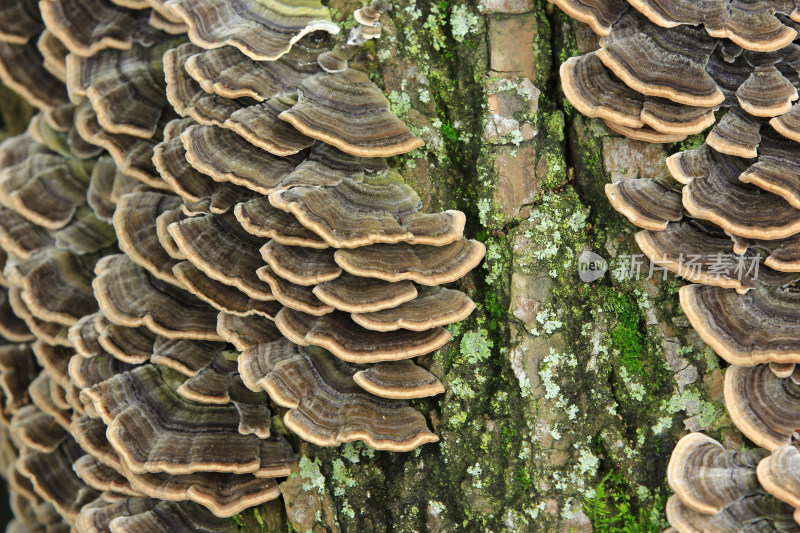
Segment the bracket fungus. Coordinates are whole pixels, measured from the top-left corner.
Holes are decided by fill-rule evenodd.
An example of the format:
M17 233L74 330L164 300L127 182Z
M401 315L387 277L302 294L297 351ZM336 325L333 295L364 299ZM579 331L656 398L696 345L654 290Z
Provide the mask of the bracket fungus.
M702 339L730 365L725 371L724 400L733 423L754 443L774 454L768 458L765 451L730 453L708 437L693 433L680 441L673 452L667 476L676 493L667 503L667 516L675 531L798 531L798 485L794 477L798 420L796 364L800 363L796 340L800 301L796 296L800 258L800 212L798 146L800 140L797 26L800 7L795 1L675 0L551 0L569 15L588 24L600 37L600 49L566 61L560 71L566 97L585 115L604 120L609 129L634 139L663 143L711 127L702 145L670 155L665 162L672 177L622 179L605 187L612 206L641 229L635 241L650 260L692 282L680 289L680 302L689 321Z
M26 132L0 142L0 465L9 479L16 518L9 531L233 532L232 515L280 496L278 481L296 469L297 440L328 446L359 440L379 450L407 451L438 440L421 411L406 401L444 393L440 379L411 359L442 347L452 336L444 327L467 317L476 306L465 293L439 285L456 282L482 261L484 244L464 238L466 218L460 211L423 212L421 198L384 159L419 148L423 143L392 111L384 93L358 66L359 45L380 35L381 17L392 5L379 0L356 11L357 26L346 45L332 37L340 30L319 0L240 0L212 3L196 0L10 0L0 7L0 79L39 110ZM681 106L643 101L639 114L676 128L694 128L708 121L709 108L685 118ZM775 82L774 100L788 98ZM286 422L273 428L273 412Z

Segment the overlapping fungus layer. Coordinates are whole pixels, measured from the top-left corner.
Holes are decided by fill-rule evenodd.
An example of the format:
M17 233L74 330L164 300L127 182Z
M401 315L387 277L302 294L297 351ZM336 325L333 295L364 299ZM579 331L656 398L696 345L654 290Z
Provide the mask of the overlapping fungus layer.
M410 360L438 349L451 338L444 326L467 317L475 306L465 294L442 286L460 279L483 259L483 244L463 238L465 216L459 211L423 213L420 199L382 159L418 148L423 142L390 112L387 100L366 73L348 66L353 44L330 52L337 27L318 0L238 0L212 3L193 0L10 0L0 11L0 79L39 109L27 132L0 143L0 336L0 467L11 488L17 531L230 532L233 514L280 497L277 480L290 474L297 458L288 441L270 426L276 408L291 432L312 443L333 446L358 439L377 449L405 451L436 440L423 415L406 401L444 392L438 378ZM380 35L381 1L357 11L356 43Z
M634 139L652 142L674 142L713 126L700 148L677 153L666 160L671 178L625 179L605 186L612 205L641 229L635 241L650 259L692 282L680 290L680 302L694 329L730 366L726 369L724 395L730 417L749 439L773 453L736 453L723 450L717 442L696 433L682 439L673 453L667 478L676 492L667 505L667 516L676 531L800 531L800 486L795 437L800 426L800 375L794 366L800 362L800 292L795 282L800 278L800 103L798 99L800 60L800 1L551 0L568 14L590 25L601 37L601 49L566 61L560 71L566 97L583 114L602 119L610 129Z

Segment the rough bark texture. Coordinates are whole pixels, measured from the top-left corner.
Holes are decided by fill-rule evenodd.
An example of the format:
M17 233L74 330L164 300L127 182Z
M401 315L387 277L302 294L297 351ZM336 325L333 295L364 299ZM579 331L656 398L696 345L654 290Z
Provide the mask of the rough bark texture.
M612 135L598 122L581 117L564 101L557 79L558 65L566 58L597 46L593 33L541 0L495 0L465 1L404 0L396 3L381 39L369 51L370 65L397 112L426 142L425 148L393 161L431 208L460 208L468 214L468 236L487 243L487 261L462 284L479 306L471 318L453 328L453 342L423 361L448 387L444 396L419 403L442 441L405 454L374 452L359 444L325 449L298 443L303 455L299 474L283 483L288 523L297 531L421 532L458 531L659 531L664 526L665 468L674 442L689 429L704 429L738 447L742 442L725 415L717 358L688 326L676 299L680 283L673 276L648 278L649 268L645 260L641 279L625 279L626 254L638 253L632 238L635 228L609 206L602 188L615 175L650 177L667 174L663 158L678 147L648 145ZM609 273L592 284L579 281L577 257L584 249L596 252L610 263ZM335 13L350 14L358 1L331 0Z
M652 177L667 174L664 157L678 148L634 142L611 134L598 122L581 117L565 103L557 79L557 66L566 58L597 46L592 33L542 0L399 0L385 21L382 39L368 44L365 65L385 89L394 111L426 141L426 147L392 161L431 209L458 208L468 213L467 236L487 243L487 260L460 285L479 305L471 318L451 328L453 341L420 362L442 379L448 390L443 396L418 403L442 441L404 454L373 451L358 443L329 449L308 445L291 436L301 454L300 470L281 485L285 500L234 517L245 531L379 532L526 531L659 531L664 524L665 468L674 442L689 429L705 429L731 446L741 446L742 438L731 425L722 402L722 375L716 357L688 326L676 299L680 282L657 271L651 280L644 260L641 279L626 279L625 255L638 253L632 239L635 229L609 206L602 189L613 175ZM588 249L610 262L609 272L594 283L583 283L578 276L578 255ZM330 4L345 30L353 25L352 13L360 0L331 0ZM0 107L7 123L15 113Z

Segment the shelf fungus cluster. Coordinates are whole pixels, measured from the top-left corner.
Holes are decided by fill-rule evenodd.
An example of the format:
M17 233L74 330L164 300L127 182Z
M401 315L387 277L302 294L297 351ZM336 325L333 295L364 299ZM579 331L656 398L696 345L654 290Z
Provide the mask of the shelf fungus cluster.
M389 4L378 0L355 12L360 26L336 49L338 27L318 0L8 0L0 10L0 79L39 109L26 132L0 143L0 473L8 480L16 520L8 531L231 532L233 514L280 497L279 481L296 467L292 438L330 447L359 439L375 449L405 451L436 440L423 415L407 401L442 393L442 382L411 360L437 350L451 338L444 326L468 317L475 305L463 292L443 286L459 280L484 258L483 244L463 238L465 217L460 211L423 212L421 199L383 159L418 148L423 143L390 111L387 99L366 73L350 65L360 43L380 35L380 17ZM288 430L271 428L273 415L282 416Z
M800 2L793 1L551 0L568 14L590 25L600 37L601 49L569 60L560 67L565 96L581 113L603 120L610 129L633 139L654 142L673 142L710 128L702 146L677 153L666 159L671 176L655 179L623 179L605 186L611 205L642 230L635 236L638 247L654 262L691 282L680 290L680 302L693 328L727 363L724 392L728 412L739 430L767 452L733 453L703 435L689 435L676 446L669 468L669 481L676 493L667 506L668 519L677 531L800 531L800 464L796 460L800 423L800 374L794 366L800 362L800 241L800 48Z

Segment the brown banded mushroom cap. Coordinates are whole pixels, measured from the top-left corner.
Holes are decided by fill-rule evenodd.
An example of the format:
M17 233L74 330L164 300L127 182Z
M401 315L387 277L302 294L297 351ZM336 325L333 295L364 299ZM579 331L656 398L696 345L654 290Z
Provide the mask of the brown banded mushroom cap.
M790 141L771 133L765 135L759 148L759 159L739 176L739 181L752 184L764 190L780 196L794 207L800 209L800 155L797 150L797 143Z
M606 40L607 46L598 50L595 54L615 75L631 88L644 95L665 98L677 103L699 107L714 107L724 102L724 95L704 67L717 43L701 29L690 26L680 26L668 30L643 22L637 18L635 24L639 26L637 31L628 28L617 35L613 30Z
M765 458L759 463L757 471L759 482L765 490L777 498L796 508L800 508L800 479L797 478L800 471L800 453L795 445L790 444L774 450L771 456Z
M758 52L772 52L780 49L790 44L797 36L797 30L783 23L776 15L774 7L768 2L736 2L732 4L731 15L721 32L708 32L716 37L726 37L743 48Z
M679 142L685 139L688 135L682 134L662 133L646 125L640 128L632 128L604 119L603 122L609 130L629 138L635 140L651 143L668 143Z
M210 200L210 210L215 213L227 211L234 204L245 200L249 194L256 194L251 191L231 184L216 182L208 176L197 171L189 164L185 157L186 151L180 138L172 138L154 146L154 152L153 161L163 180L187 203Z
M61 156L35 153L32 157L16 165L3 168L0 172L0 201L7 207L12 209L35 224L53 230L63 228L72 218L77 207L85 202L86 190L90 179L88 164L75 160L67 160Z
M326 48L315 45L311 39L304 39L298 43L287 53L276 60L265 62L255 61L242 54L238 49L230 46L209 50L203 50L189 57L185 64L186 71L205 91L229 99L248 97L260 102L281 94L294 92L306 77L318 73L320 69L315 57Z
M123 362L104 353L88 358L78 355L73 356L70 360L69 365L69 376L72 384L81 389L85 389L112 377L135 367L134 365Z
M325 303L339 310L352 313L370 313L396 307L417 297L418 291L414 284L407 280L394 283L378 279L357 277L345 272L335 279L316 285L312 290L315 296Z
M42 17L48 29L62 41L72 53L85 57L90 56L105 48L130 49L134 41L135 34L142 26L146 26L146 14L115 7L103 0L39 0Z
M407 242L413 244L440 246L449 244L462 236L466 218L462 212L453 210L430 214L420 212L421 201L414 191L404 183L401 177L391 170L374 175L366 175L362 182L346 180L332 187L296 187L270 194L269 199L273 206L293 214L299 222L319 235L332 246L339 248L350 248L379 243L392 243Z
M758 156L757 148L761 140L760 130L761 122L740 110L738 107L734 107L720 119L705 139L706 144L721 153L743 158L753 158Z
M117 239L112 225L96 216L92 208L86 205L80 205L77 210L71 222L65 227L52 233L54 234L56 247L80 255L90 254L114 245Z
M88 454L77 459L73 465L76 474L85 484L99 491L108 491L129 496L146 496L143 492L133 489L128 479L116 470L104 464L97 459Z
M210 365L225 349L225 343L182 339L169 339L158 336L152 348L151 362L170 368L188 377L194 377L204 368Z
M390 11L392 9L392 5L386 0L372 0L369 5L367 5L354 11L353 15L357 23L367 26L378 26L380 25L379 21L381 14Z
M217 331L222 338L235 346L237 350L242 351L250 347L255 345L274 341L282 336L273 321L258 316L243 317L226 313L219 313L217 327Z
M638 178L605 185L605 193L612 206L632 223L641 228L654 231L663 231L668 228L669 222L680 220L683 214L681 195L674 183L664 179L654 179Z
M681 439L673 450L667 470L667 476L670 486L685 505L699 512L707 514L716 514L744 496L758 492L759 486L755 470L759 462L767 453L763 450L755 450L747 452L738 452L726 450L715 440L700 433L691 433Z
M223 405L231 402L230 389L234 386L238 373L237 360L229 355L238 355L234 352L220 352L207 366L201 369L193 376L185 380L175 391L184 398L198 403ZM248 405L250 413L255 414L255 418L259 419L252 433L264 438L269 437L270 424L267 417L264 417L263 397L254 403L259 403L254 413L253 404ZM245 412L240 412L241 417L245 416ZM242 424L238 430L242 432Z
M66 71L66 57L69 51L51 31L45 28L40 35L37 41L37 48L42 56L44 68L57 79L66 85L67 74Z
M30 400L44 413L52 417L55 422L68 432L72 413L70 408L63 408L56 404L53 393L60 388L50 377L46 371L42 371L29 385ZM85 360L83 357L75 356L80 360Z
M717 157L717 152L704 142L699 148L678 152L666 158L666 165L674 179L683 184L689 184L693 179L705 177L716 163Z
M773 117L787 113L791 110L792 102L798 99L798 93L792 83L783 76L778 69L774 67L756 68L747 80L737 89L736 94L739 103L744 111L754 116L761 117Z
M349 68L341 72L331 73L323 72L305 79L298 89L298 103L289 110L282 113L279 118L290 123L303 134L332 145L345 152L364 157L389 157L405 153L424 145L423 141L414 135L408 127L391 112L388 101L381 90L374 84L364 72ZM353 107L352 102L358 102L358 108Z
M324 348L343 360L356 363L370 363L406 359L426 354L439 348L451 339L451 334L443 328L438 327L422 331L401 330L382 332L368 330L355 323L347 314L337 311L319 317L315 317L289 308L283 308L276 317L274 322L283 335L296 344L307 346L312 345Z
M70 347L62 346L54 346L41 339L37 339L32 345L33 351L37 362L50 376L54 380L63 387L68 387L70 378L68 371L69 364L71 359L75 353Z
M103 156L97 160L91 174L89 186L86 194L87 202L98 218L111 223L118 199L123 195L133 191L139 186L140 182L122 173L116 165L111 157Z
M281 308L280 304L274 301L264 301L251 298L237 288L212 279L188 261L183 261L173 266L173 273L187 290L216 309L223 312L243 316L258 315L273 318Z
M54 248L48 248L35 253L29 260L9 262L4 269L6 276L22 290L20 295L30 312L41 320L70 326L83 316L94 312L98 309L91 292L92 269L97 256L79 256L72 253Z
M317 143L308 153L307 158L294 169L282 182L282 188L286 188L302 186L316 186L320 187L335 186L347 180L358 182L362 181L366 172L379 172L389 169L386 161L381 158L363 158L348 154L332 146L322 143Z
M98 262L96 268L97 276L92 283L98 303L105 316L111 321L122 326L133 327L145 326L154 333L170 338L185 338L201 340L221 340L216 331L216 310L187 292L154 278L150 274L123 255L113 255L105 257Z
M748 438L756 444L771 451L789 444L800 422L797 408L800 395L800 386L790 378L780 379L771 372L768 365L759 365L751 367L731 366L726 369L723 389L726 407L736 427Z
M82 392L82 396L91 401L108 427L107 436L112 446L129 469L135 473L160 472L179 475L200 472L252 473L258 477L278 477L288 475L295 458L290 446L282 439L263 439L251 434L246 435L239 432L240 416L235 406L199 404L186 400L176 393L176 377L167 370L160 370L152 365L146 365L115 377ZM139 402L148 408L130 408ZM192 439L185 438L190 432Z
M26 43L35 36L43 29L43 25L39 11L35 3L27 0L12 0L4 3L0 10L0 42L22 45Z
M431 286L449 283L461 278L480 263L485 253L485 246L479 241L461 239L442 247L428 246L415 246L404 243L391 245L379 244L358 248L337 250L334 256L337 263L345 271L356 276L374 278L392 282L410 280L422 285Z
M272 292L278 302L284 306L315 316L320 316L332 312L334 308L318 299L313 293L311 287L296 284L286 280L280 276L276 275L271 267L265 266L257 270L257 275L270 286Z
M6 289L0 289L0 337L10 342L27 342L33 340L35 337L23 320L15 314L11 306Z
M729 15L726 5L726 0L708 0L701 2L696 2L689 0L628 0L628 3L655 24L665 28L669 28L684 24L689 24L693 25L706 24L708 28L718 29L722 27Z
M319 249L296 246L288 246L269 241L259 249L262 257L277 275L297 285L314 285L335 279L343 272L334 260L334 251L330 249Z
M634 238L639 247L655 266L663 267L692 282L727 288L733 288L742 293L757 283L758 271L752 267L760 260L756 256L735 256L733 242L729 236L715 226L701 221L691 219L684 222L668 224L664 231L639 231Z
M239 358L240 370L245 384L253 390L266 390L275 403L291 409L283 418L287 426L305 440L321 446L337 446L342 443L361 439L372 448L396 451L408 451L428 442L434 442L439 439L428 430L424 417L417 411L401 402L379 398L360 389L340 362L322 350L302 348L282 339L272 343L260 345L247 350Z
M2 419L7 423L13 414L29 402L28 387L38 374L33 353L29 345L22 344L0 345L0 389L2 389Z
M170 188L161 178L152 162L153 148L158 143L158 139L144 139L127 135L117 135L106 132L98 123L96 115L87 100L81 104L76 112L75 126L80 135L86 142L106 149L122 172L126 175L134 178L155 189L166 190Z
M760 240L747 239L736 236L733 236L734 246L734 252L740 255L747 253L751 249L762 254L766 266L782 272L800 272L800 238L793 236L785 239L764 241Z
M57 449L59 445L69 438L69 434L51 417L43 412L36 405L28 404L21 407L12 415L9 425L9 430L13 439L31 450L46 453L50 453Z
M161 57L166 49L174 43L167 41L149 48L134 46L129 50L104 50L86 59L72 54L67 57L68 87L73 98L82 94L88 97L97 115L98 122L108 133L129 135L148 139L156 133L162 112L167 103L164 93L162 76Z
M73 439L69 438L65 441L52 453L35 452L22 455L16 464L20 473L32 481L36 493L46 501L54 505L57 511L68 521L72 522L77 516L81 507L95 499L100 494L82 482L73 471L72 466L84 453Z
M260 104L240 109L232 113L222 126L233 131L253 145L272 154L283 157L294 154L309 147L314 143L313 139L301 133L291 125L278 118L280 114L292 108L297 102L297 97L293 95L278 95Z
M186 159L196 170L211 177L218 182L228 182L266 195L274 191L302 159L301 155L278 157L254 146L234 132L212 126L197 125L187 128L181 136L186 152Z
M102 316L95 321L99 333L98 342L104 351L121 361L132 364L142 364L150 359L157 336L145 327L130 328L110 323ZM103 323L102 328L98 327L99 322Z
M420 287L418 297L394 308L365 313L353 313L351 316L354 322L370 330L377 331L394 331L402 329L414 331L423 331L463 320L475 309L475 305L470 298L460 291L438 287Z
M275 242L283 245L322 249L328 248L329 244L315 233L299 223L294 216L272 206L269 201L268 197L258 197L248 201L237 204L234 209L234 213L238 221L246 231L256 236L272 239Z
M188 26L178 17L173 14L165 8L158 10L154 8L150 13L150 16L148 21L150 26L169 34L174 35L178 35L185 34L188 30ZM152 3L156 4L160 2L157 0Z
M794 104L788 113L772 118L769 122L773 129L783 136L795 142L800 142L800 104Z
M605 36L609 34L612 26L619 18L622 13L628 9L628 4L623 0L549 0L571 17L588 24L594 32L601 36Z
M680 293L681 304L690 322L702 339L730 364L745 365L772 362L784 363L800 361L800 344L795 340L797 324L797 302L799 297L794 289L759 285L742 295L722 288L697 285L689 285L681 288Z
M768 240L785 238L800 232L800 212L780 196L743 183L738 178L744 171L737 165L726 166L724 161L719 160L717 165L706 178L694 180L683 188L682 195L683 204L687 213L694 217L710 221L729 233L747 238Z
M222 126L232 113L247 106L249 102L224 98L214 94L207 93L188 74L184 68L185 61L200 50L190 43L186 43L176 48L168 50L163 57L163 62L166 84L166 95L168 100L178 114L184 117L191 117L200 124Z
M133 261L144 268L156 278L182 288L182 283L173 275L172 268L179 262L169 256L161 244L157 230L157 218L165 212L177 208L182 203L178 197L155 192L134 192L123 196L118 201L113 217L114 228L118 237L120 249Z
M412 399L437 395L445 392L445 388L439 380L431 373L408 360L378 363L355 373L352 378L361 388L374 395L386 398L399 399Z
M115 517L108 522L110 531L114 533L162 533L166 531L177 533L190 533L198 531L210 533L234 533L235 523L229 518L217 517L204 507L188 502L157 501L156 505L150 510L128 516L124 515Z
M8 291L8 302L15 315L22 319L33 335L38 339L43 340L49 344L63 346L71 346L68 336L68 328L64 325L41 320L35 317L28 308L21 296L21 290L17 287L11 287Z
M156 218L156 228L160 243L169 256L178 260L186 260L185 256L178 248L168 230L169 226L173 223L186 219L188 217L183 210L183 205L182 207L166 211Z
M6 252L22 259L29 259L32 254L41 249L53 246L54 239L49 231L31 222L14 211L0 206L0 245Z
M667 501L666 510L667 519L678 532L713 531L747 531L751 527L764 528L768 531L797 531L797 525L792 516L793 509L770 495L762 492L755 492L736 501L717 514L705 514L690 508L676 495L671 496Z
M255 271L264 264L257 250L264 244L264 240L247 233L238 222L233 214L229 212L224 214L193 217L171 224L168 230L178 247L189 260L208 277L236 288L251 298L266 301L275 300L268 285L258 278ZM237 259L231 264L232 257Z
M0 42L0 80L8 87L25 98L32 105L41 109L47 109L68 102L67 92L61 80L52 75L45 67L44 62L35 42L31 41L24 45L18 45Z
M560 68L562 86L568 99L579 111L587 116L606 119L615 124L634 129L641 129L645 124L662 133L678 135L697 134L713 123L715 119L711 108L695 107L678 104L664 99L645 96L628 87L613 75L592 52L579 57L570 58Z
M123 469L132 486L149 496L163 500L178 501L192 501L204 506L217 517L230 517L246 509L278 498L281 494L277 484L273 479L265 479L246 474L233 474L210 472L202 472L177 476L158 473L136 474L130 472L123 464Z
M189 37L198 46L208 49L215 49L228 45L237 48L250 58L259 61L275 61L289 51L293 45L306 35L318 31L337 34L340 28L331 21L330 11L317 0L303 0L299 2L287 2L283 0L232 0L221 6L210 6L200 0L170 0L164 4L187 24Z

